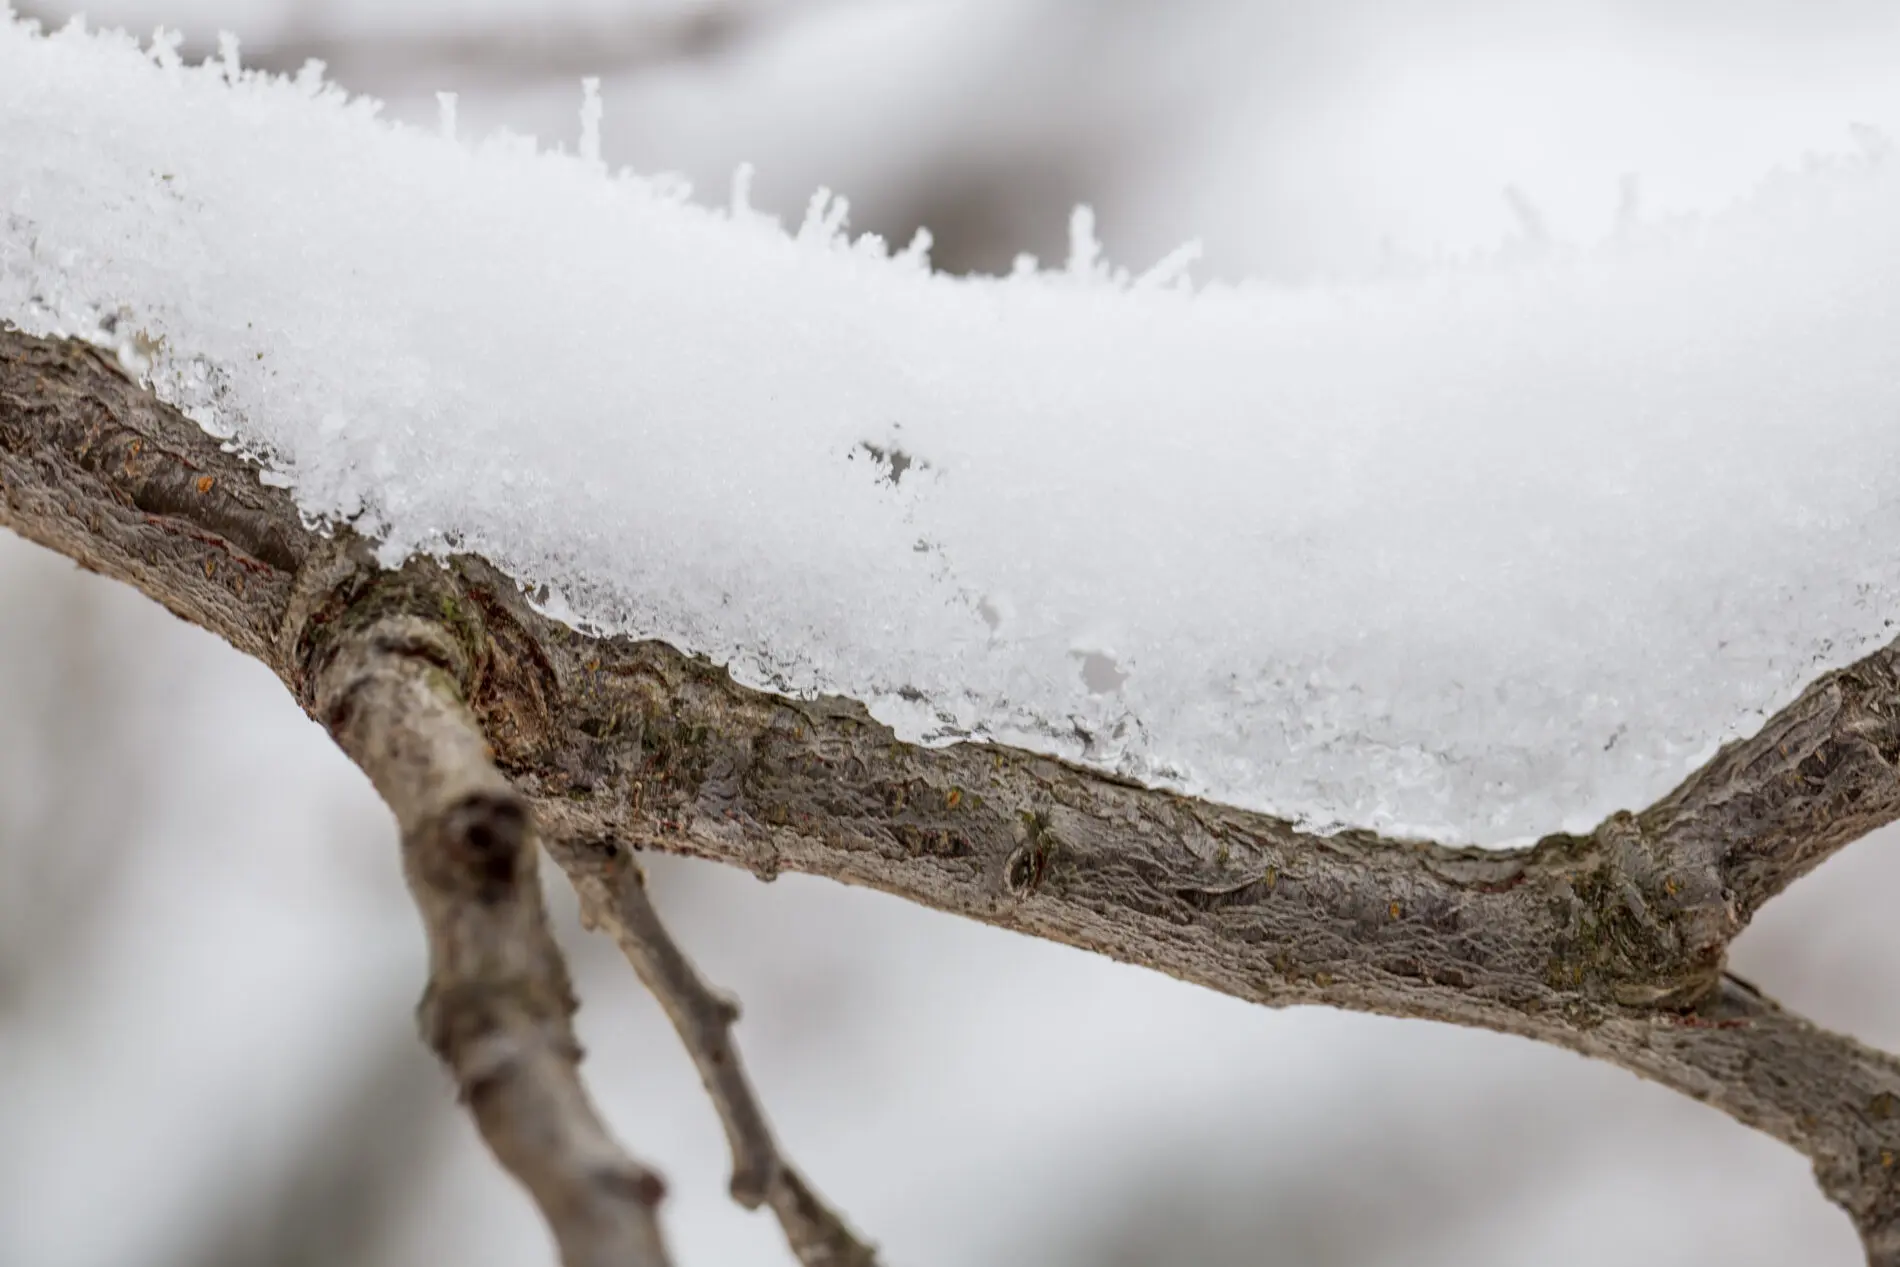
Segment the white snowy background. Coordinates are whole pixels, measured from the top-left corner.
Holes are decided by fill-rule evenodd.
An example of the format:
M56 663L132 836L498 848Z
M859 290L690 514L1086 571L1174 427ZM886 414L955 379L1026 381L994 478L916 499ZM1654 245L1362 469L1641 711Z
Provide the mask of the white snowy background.
M718 202L740 161L758 165L752 202L795 223L818 184L850 195L853 225L901 242L927 223L940 267L1003 271L1020 249L1061 260L1072 203L1090 201L1113 257L1141 265L1198 236L1201 278L1356 276L1404 258L1508 245L1536 221L1551 235L1588 242L1609 233L1631 172L1649 213L1719 207L1804 152L1850 149L1856 122L1900 132L1900 15L1877 3L1320 4L829 0L665 5L130 3L89 6L93 23L180 27L199 54L232 29L251 60L316 48L345 86L385 96L390 115L434 126L437 89L457 89L463 134L501 124L569 141L582 73L603 76L602 154L610 163L679 171ZM1619 1072L1503 1037L1315 1011L1268 1013L1155 977L819 882L660 866L666 908L707 972L746 1001L741 1039L787 1143L813 1178L901 1264L1197 1264L1854 1262L1854 1237L1780 1145ZM408 1026L422 967L387 824L369 792L259 669L137 599L0 538L0 1264L535 1263L547 1253L530 1209L483 1156ZM610 950L576 935L592 1078L623 1137L671 1178L670 1225L683 1263L784 1263L774 1226L727 1203L722 1137L670 1032ZM1900 1046L1900 996L1882 979L1900 941L1881 914L1898 871L1890 836L1853 849L1773 906L1737 949L1738 969L1796 1007L1881 1046Z

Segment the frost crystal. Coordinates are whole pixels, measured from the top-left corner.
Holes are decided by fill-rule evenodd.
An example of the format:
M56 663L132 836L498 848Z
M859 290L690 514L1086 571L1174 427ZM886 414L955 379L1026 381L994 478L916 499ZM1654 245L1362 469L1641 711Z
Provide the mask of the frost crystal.
M0 320L108 341L166 397L262 459L311 517L356 523L395 561L412 551L480 551L587 626L666 638L774 689L860 696L908 738L995 737L1305 819L1496 841L1571 826L1650 800L1813 678L1890 636L1900 567L1900 175L1882 143L1769 180L1749 203L1710 219L1645 225L1631 208L1613 241L1588 253L1550 241L1527 202L1524 237L1495 261L1348 290L1184 289L1185 252L1136 281L1103 263L1091 216L1078 212L1065 268L962 281L928 273L925 237L899 256L847 234L845 201L820 193L796 235L750 209L743 172L719 211L599 163L598 97L588 88L578 153L547 153L518 138L456 139L451 99L437 131L397 128L309 74L277 81L240 68L235 42L210 66L179 66L174 43L32 29L0 22Z

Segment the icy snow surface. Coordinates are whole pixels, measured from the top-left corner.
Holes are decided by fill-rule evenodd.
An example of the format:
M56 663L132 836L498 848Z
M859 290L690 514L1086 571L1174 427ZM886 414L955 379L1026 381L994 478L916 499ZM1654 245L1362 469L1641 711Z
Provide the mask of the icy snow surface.
M162 394L267 463L314 519L355 522L397 560L412 551L476 550L543 591L546 604L583 626L666 638L773 689L853 694L911 739L995 737L1302 819L1497 843L1646 803L1813 678L1886 639L1900 583L1900 167L1870 135L1851 156L1807 161L1719 218L1640 225L1587 252L1527 237L1495 258L1348 289L1186 289L1177 257L1134 279L1103 264L1084 215L1067 266L972 281L930 275L924 253L846 236L842 203L821 196L796 234L746 209L693 206L675 185L603 168L591 89L578 146L452 135L392 127L311 75L263 81L224 62L182 67L168 45L0 22L0 318L32 330L110 339Z

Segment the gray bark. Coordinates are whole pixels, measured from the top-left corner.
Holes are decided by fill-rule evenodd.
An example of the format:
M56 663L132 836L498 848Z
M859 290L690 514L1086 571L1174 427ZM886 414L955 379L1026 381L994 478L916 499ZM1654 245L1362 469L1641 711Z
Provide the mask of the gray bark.
M480 559L414 560L397 572L378 570L363 542L305 531L291 500L88 347L0 332L0 524L144 592L265 663L371 774L400 817L416 789L378 774L377 751L417 720L390 694L369 736L336 715L334 667L368 628L403 631L384 642L451 679L444 690L486 742L504 782L493 794L517 798L600 922L626 945L641 938L628 903L640 849L683 853L747 867L767 879L788 868L878 889L934 908L1115 957L1265 1005L1319 1004L1482 1027L1548 1042L1621 1066L1709 1104L1809 1156L1823 1191L1853 1219L1875 1267L1900 1267L1900 1060L1798 1019L1724 971L1727 947L1761 905L1844 846L1900 815L1900 643L1819 679L1752 738L1731 745L1657 805L1515 851L1463 849L1354 832L1319 838L1268 816L1196 800L1002 745L907 746L847 699L784 700L738 686L719 668L659 643L587 636L534 612L514 582Z

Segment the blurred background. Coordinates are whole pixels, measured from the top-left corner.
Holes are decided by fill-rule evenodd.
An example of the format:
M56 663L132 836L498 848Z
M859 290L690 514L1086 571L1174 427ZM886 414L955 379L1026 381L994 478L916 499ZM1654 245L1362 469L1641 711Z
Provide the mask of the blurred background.
M1197 277L1312 285L1548 236L1588 243L1610 232L1620 207L1656 214L1721 205L1777 164L1851 145L1850 124L1900 129L1900 8L1882 0L648 0L100 0L86 8L94 25L182 29L193 56L235 31L248 64L293 71L315 56L345 88L383 98L389 118L435 125L437 90L456 90L464 135L502 126L572 147L582 75L602 76L608 161L677 173L719 203L739 162L757 164L753 203L795 223L820 184L850 196L852 225L900 242L927 224L940 269L1003 271L1019 252L1061 259L1071 205L1092 203L1111 257L1138 269L1194 237L1206 246ZM1859 1247L1790 1150L1616 1070L1501 1036L1311 1010L1267 1012L1141 972L818 881L659 861L653 867L665 911L708 975L744 999L740 1040L791 1154L899 1267L1319 1267L1394 1264L1853 1264ZM529 1204L487 1158L411 1024L424 966L388 820L367 787L262 669L133 595L0 533L0 1263L10 1267L396 1267L549 1263L552 1254ZM579 933L559 878L550 884L578 967L592 1083L623 1139L670 1177L669 1225L682 1267L791 1263L774 1223L728 1203L723 1135L671 1031L607 942ZM1900 854L1890 832L1837 858L1771 908L1737 947L1737 969L1821 1022L1900 1048L1900 927L1888 915ZM76 5L15 5L58 24Z

